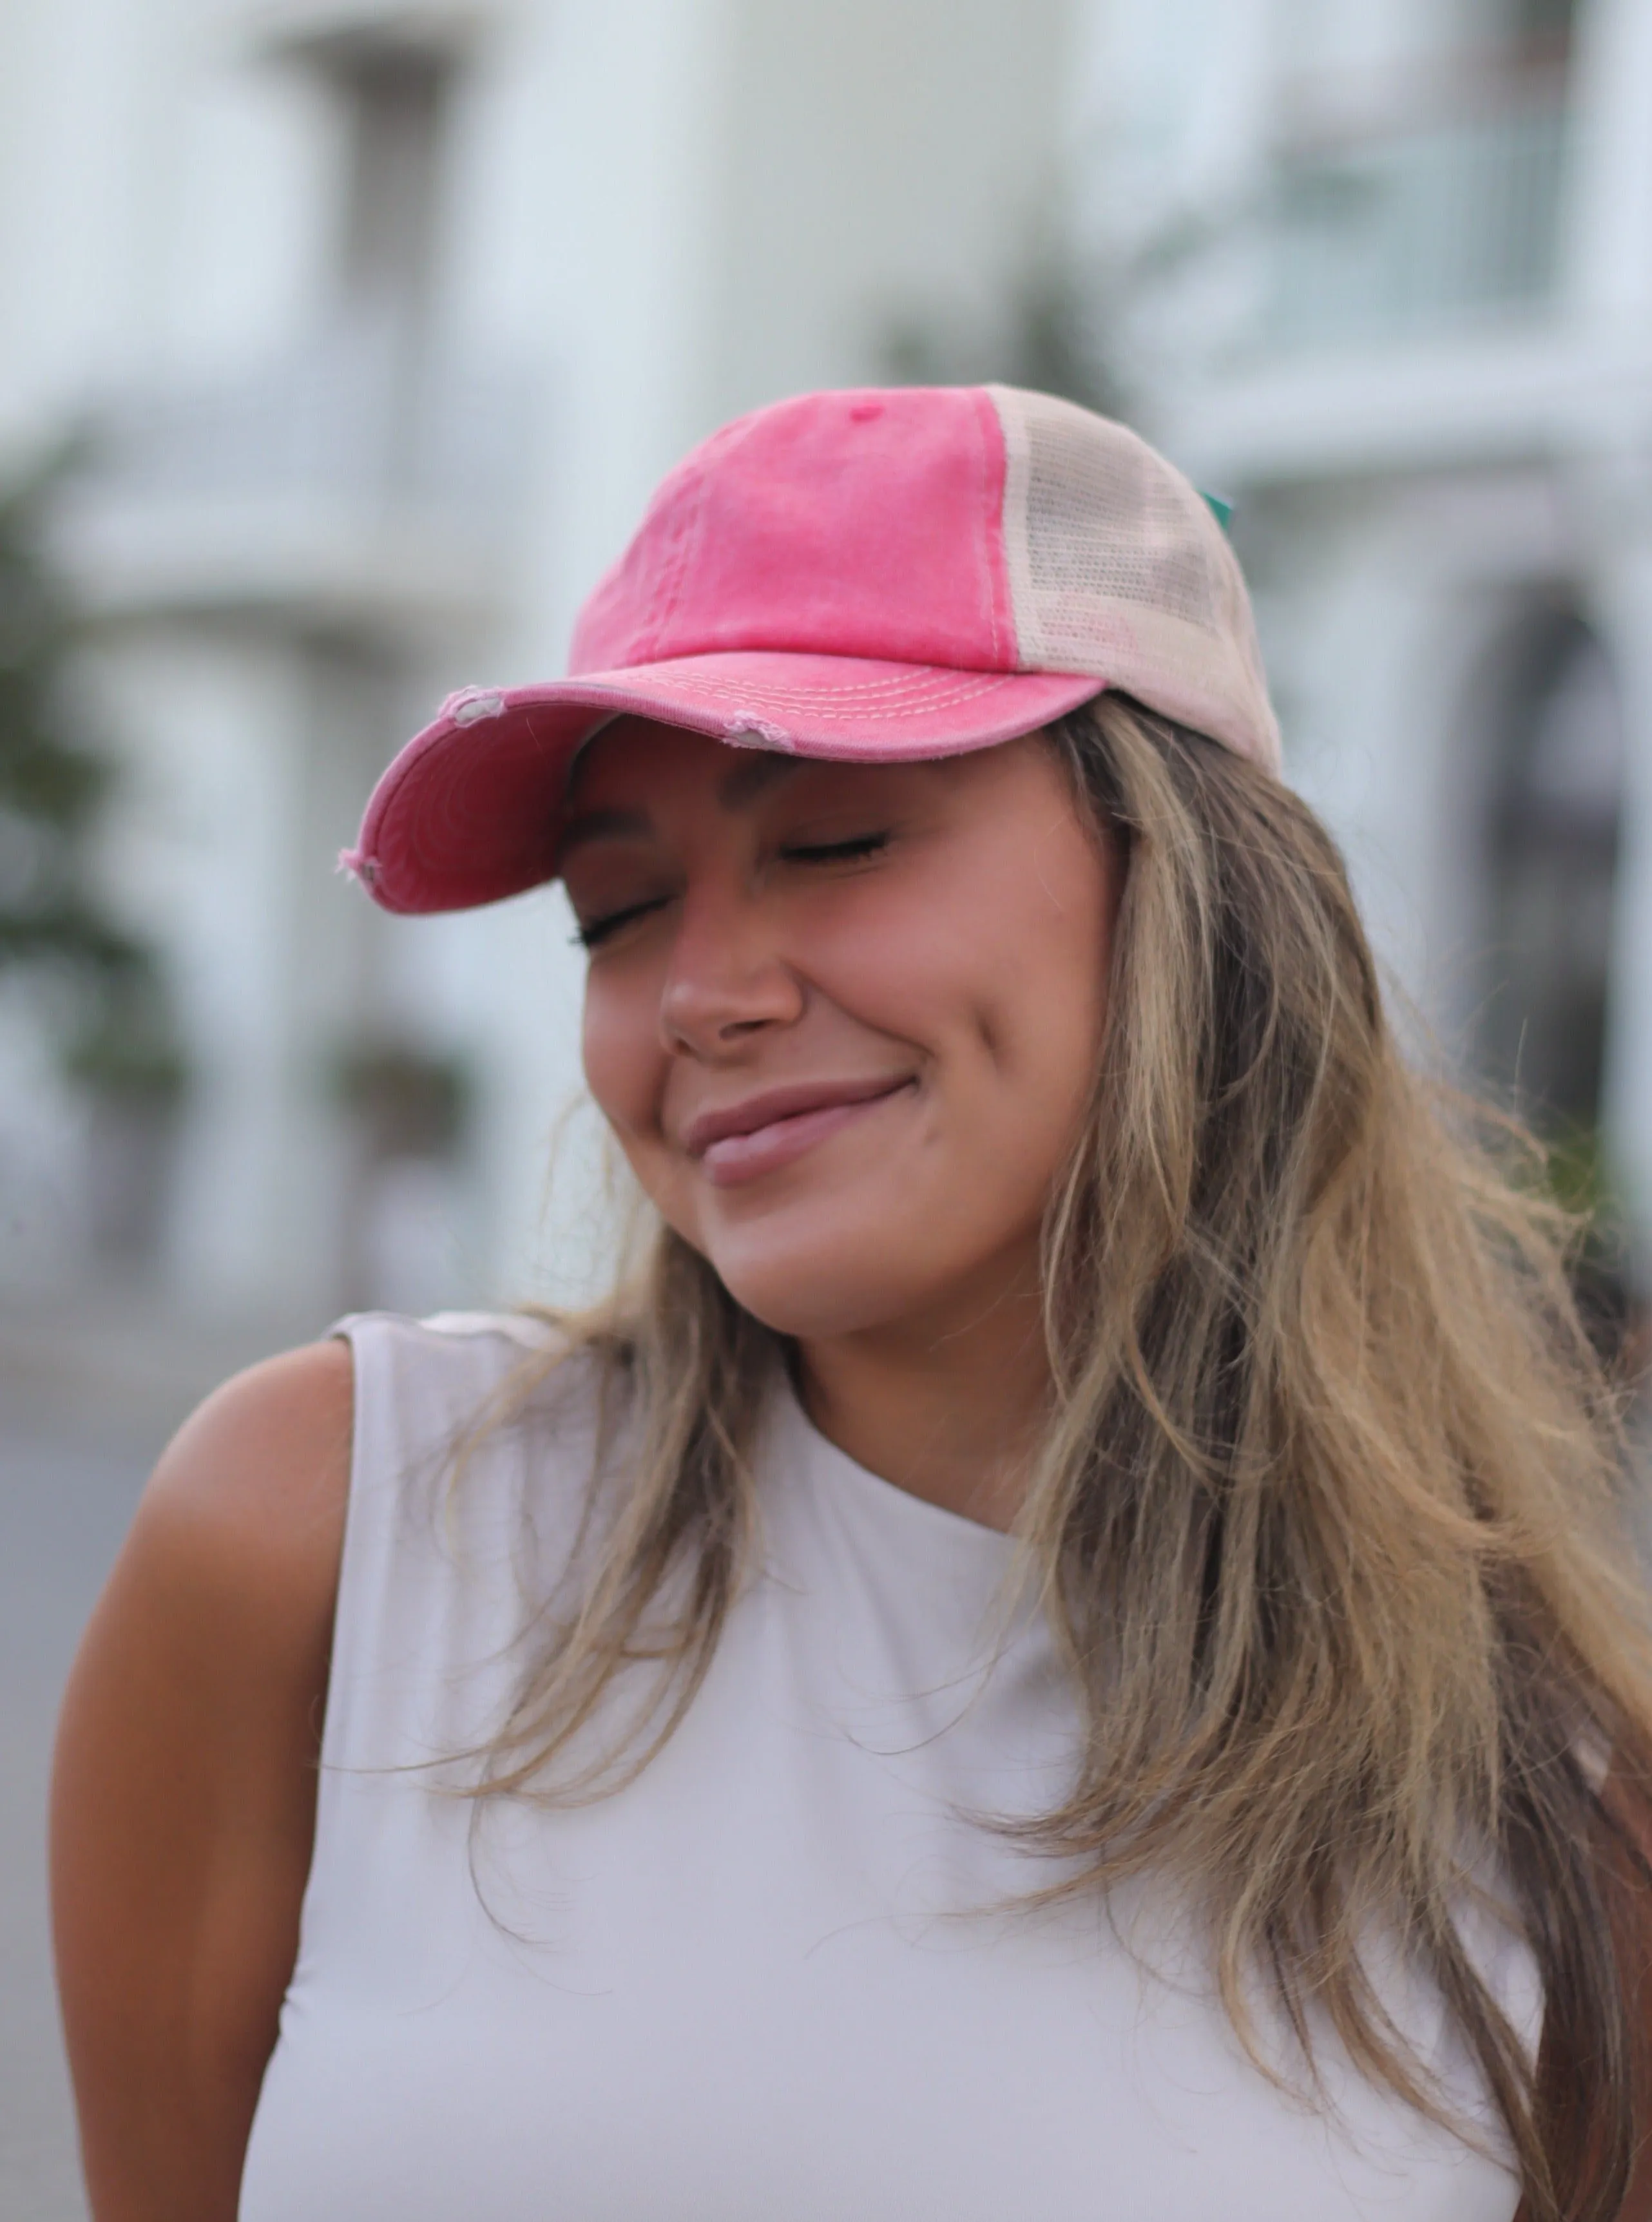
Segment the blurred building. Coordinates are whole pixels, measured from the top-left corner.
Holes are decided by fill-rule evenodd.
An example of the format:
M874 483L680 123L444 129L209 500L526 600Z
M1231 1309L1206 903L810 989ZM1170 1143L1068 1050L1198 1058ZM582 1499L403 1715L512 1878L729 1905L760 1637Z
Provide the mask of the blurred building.
M1341 833L1382 947L1448 1045L1503 1083L1628 1205L1643 1293L1652 1287L1652 3L1624 0L1095 0L1084 87L1077 237L1093 341L1154 432L1206 484L1237 499L1236 531L1255 588L1293 776Z
M575 1120L578 970L554 894L451 920L388 921L331 869L378 769L454 684L518 681L559 668L572 616L671 460L736 411L809 386L928 375L1096 381L1236 512L1296 778L1343 836L1380 944L1451 1047L1508 1082L1629 1200L1652 1282L1652 0L16 0L0 20L0 468L83 421L96 436L59 540L97 627L84 701L124 767L102 859L111 901L162 951L184 1024L190 1085L167 1121L70 1092L0 992L0 1283L70 1286L114 1276L191 1307L317 1321L346 1302L434 1304L581 1285L598 1238L592 1135Z
M332 872L378 769L455 684L521 681L559 668L573 611L627 536L663 469L720 419L791 390L885 378L915 321L991 337L1013 314L1021 273L1042 253L1065 66L1065 0L837 0L827 9L759 0L14 0L0 27L0 460L87 422L93 460L62 511L60 545L99 629L85 687L125 772L103 849L113 900L163 951L182 1017L191 1078L171 1133L121 1112L92 1118L16 1025L0 1027L0 1201L9 1278L63 1284L116 1271L193 1306L322 1319L345 1302L438 1303L580 1283L592 1153L581 1141L548 1221L545 1167L562 1109L575 1094L577 975L556 896L457 920L389 922Z

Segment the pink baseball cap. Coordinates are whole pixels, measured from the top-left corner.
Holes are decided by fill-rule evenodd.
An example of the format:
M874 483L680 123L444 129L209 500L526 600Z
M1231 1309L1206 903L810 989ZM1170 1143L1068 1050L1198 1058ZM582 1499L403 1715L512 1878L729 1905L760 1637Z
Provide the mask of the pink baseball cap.
M1220 523L1191 483L1130 430L1065 400L997 386L823 392L782 401L732 422L697 447L661 484L634 539L579 614L566 679L516 687L462 689L393 760L370 799L357 846L342 859L387 910L422 913L485 904L554 878L566 776L581 746L613 717L631 712L740 745L867 763L932 758L986 747L1037 729L1111 687L1277 771L1280 750L1243 578Z

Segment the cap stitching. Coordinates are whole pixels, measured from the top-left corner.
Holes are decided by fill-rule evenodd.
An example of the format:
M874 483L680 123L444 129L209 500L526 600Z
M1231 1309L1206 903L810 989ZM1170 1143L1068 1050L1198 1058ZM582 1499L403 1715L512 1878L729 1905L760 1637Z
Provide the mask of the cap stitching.
M972 393L970 417L977 449L980 489L979 507L984 511L987 507L985 498L990 474L990 458L979 409ZM1000 621L989 553L983 581L994 657L1002 657L1003 649L1000 636Z
M1004 442L1006 462L1002 524L1006 576L1015 634L1015 663L1022 672L1045 668L1043 638L1031 585L1027 551L1027 515L1030 462L1028 436L1017 389L993 385L987 389L995 407Z
M748 702L770 711L796 711L867 708L880 716L892 719L920 717L933 711L981 698L1027 675L1007 674L917 696L867 701L857 699L864 690L785 692L748 686L723 688L685 680L677 683L679 692L705 699L716 699L729 702L733 715L737 702Z
M1007 680L1034 675L1021 673L924 671L834 686L827 682L790 688L772 681L733 675L726 679L705 677L691 668L680 669L667 661L650 668L650 679L655 672L669 672L671 684L695 691L738 695L763 692L789 696L795 694L827 699L932 693L945 695L958 688L966 690L1002 685ZM618 681L640 675L618 672L612 675Z
M827 683L789 686L781 682L755 681L720 682L685 675L670 683L694 693L726 697L762 696L772 700L952 699L1001 685L1005 678L1019 675L989 675L930 682L866 681L839 687Z

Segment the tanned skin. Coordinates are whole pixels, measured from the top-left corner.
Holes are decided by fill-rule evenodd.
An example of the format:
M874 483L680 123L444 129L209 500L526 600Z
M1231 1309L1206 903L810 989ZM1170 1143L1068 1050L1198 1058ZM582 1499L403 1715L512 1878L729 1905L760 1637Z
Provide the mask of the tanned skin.
M276 1357L229 1382L200 1408L163 1455L92 1621L68 1686L57 1747L52 1815L54 1930L66 2039L80 2116L85 2172L95 2222L234 2222L250 2125L297 1951L299 1911L311 1856L320 1736L348 1489L352 1409L351 1356L337 1340Z
M755 1315L796 1341L806 1402L832 1441L872 1471L969 1518L1008 1526L1050 1390L1037 1273L1043 1212L1090 1095L1104 1019L1108 950L1122 876L1051 751L1036 737L934 763L871 766L792 762L627 719L609 727L583 757L561 865L591 954L584 1031L587 1078L646 1192ZM234 2222L249 2129L293 1963L313 1836L317 1763L348 1481L351 1364L336 1342L257 1367L210 1399L164 1457L75 1669L64 1717L56 1790L54 1885L65 2010L96 2222ZM870 1082L862 1119L763 1180L722 1181L694 1123L773 1089Z

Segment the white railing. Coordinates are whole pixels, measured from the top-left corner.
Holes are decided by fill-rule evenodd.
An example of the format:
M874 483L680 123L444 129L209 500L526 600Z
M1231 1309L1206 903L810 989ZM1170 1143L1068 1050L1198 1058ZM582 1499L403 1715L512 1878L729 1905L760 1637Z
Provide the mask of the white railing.
M1266 228L1261 341L1265 347L1297 349L1405 336L1542 304L1555 283L1567 134L1564 103L1551 92L1498 112L1283 150L1278 157L1272 207Z
M123 500L249 501L299 499L366 516L379 511L429 510L482 523L512 503L533 428L533 398L524 380L410 366L359 335L312 343L255 376L214 389L165 391L122 402L104 415L98 443L101 479Z

